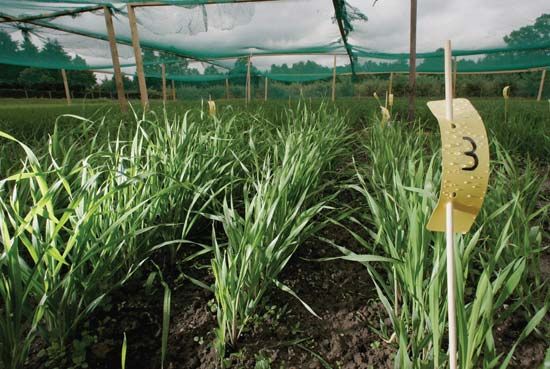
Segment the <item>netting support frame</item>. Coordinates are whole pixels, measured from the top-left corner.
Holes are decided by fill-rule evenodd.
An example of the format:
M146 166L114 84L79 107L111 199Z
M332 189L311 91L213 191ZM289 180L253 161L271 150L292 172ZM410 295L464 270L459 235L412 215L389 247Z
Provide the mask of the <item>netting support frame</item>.
M61 69L61 73L63 81L67 104L69 107L72 103L71 98L71 94L69 88L67 76L65 69Z
M542 71L541 78L538 91L537 97L537 101L541 101L543 93L545 80L546 76L546 69L543 69Z
M228 101L229 97L229 81L227 77L225 80L225 88L226 98Z
M97 5L99 6L94 6L84 7L74 10L67 10L55 12L39 14L38 15L21 17L17 18L9 16L4 14L0 14L0 18L2 18L5 20L0 20L0 24L4 23L19 22L25 23L29 23L33 21L58 17L63 16L74 15L82 13L90 12L100 10L105 6Z
M268 96L268 77L266 76L264 80L264 101L267 102Z
M412 122L415 118L415 109L416 87L416 42L417 20L417 0L410 0L410 37L409 66L409 86L408 109L408 121Z
M332 102L335 102L336 92L336 55L334 55L333 69L332 84L332 94L331 96Z
M111 9L106 6L103 7L105 20L109 39L109 43L114 72L115 82L117 93L118 101L122 112L127 112L127 102L124 87L122 74L119 57L118 50L112 17Z
M355 75L355 66L353 54L353 51L351 47L348 42L348 32L344 26L342 19L343 17L342 11L345 9L345 2L341 0L333 0L333 6L335 11L335 15L340 33L346 51L349 57L352 75Z
M167 100L167 95L166 76L166 68L164 63L162 64L161 65L161 69L162 87L162 92L163 104L166 104Z
M246 104L250 103L251 99L251 59L252 55L249 55L248 58L247 66L246 83L245 96Z
M176 94L175 81L173 80L171 80L172 98L173 101L176 101Z
M132 39L132 44L134 51L135 60L136 66L136 73L137 75L140 93L140 98L143 109L147 109L149 104L148 94L147 89L145 77L140 43L139 39L139 35L137 25L137 21L134 8L132 5L128 4L127 7L128 16L130 27Z

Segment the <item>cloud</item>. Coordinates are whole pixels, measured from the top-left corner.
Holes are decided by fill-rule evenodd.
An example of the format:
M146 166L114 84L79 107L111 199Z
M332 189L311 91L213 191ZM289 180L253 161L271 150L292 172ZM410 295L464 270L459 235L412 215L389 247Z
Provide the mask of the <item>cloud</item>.
M516 0L418 0L417 29L417 51L432 51L442 46L447 39L452 40L453 47L459 49L475 49L499 46L504 44L502 39L505 35L522 26L534 23L535 19L543 13L550 13L550 2L546 0L532 0L520 2ZM353 39L371 49L395 52L408 52L409 38L409 26L410 2L405 0L379 0L373 8L371 0L350 0L350 4L363 10L370 20L365 24L357 26L358 34ZM370 3L369 7L364 3Z

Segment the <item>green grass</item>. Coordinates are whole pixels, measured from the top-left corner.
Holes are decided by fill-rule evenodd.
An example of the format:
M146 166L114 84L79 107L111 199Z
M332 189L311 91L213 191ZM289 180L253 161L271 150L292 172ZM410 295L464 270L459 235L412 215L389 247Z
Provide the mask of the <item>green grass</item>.
M259 143L250 137L250 149L255 155L252 166L244 168L249 177L244 184L243 194L229 193L223 205L223 214L215 219L222 222L228 246L223 247L217 242L214 234L215 248L212 269L215 279L214 291L218 307L218 326L216 347L221 357L225 354L227 342L235 348L238 339L253 315L260 306L266 291L273 283L288 292L288 287L281 285L277 278L302 241L315 231L313 219L327 207L334 194L322 194L328 183L323 181L331 167L346 153L349 135L345 120L338 114L329 112L323 105L319 110L311 112L306 109L288 112L281 126L277 127L272 138L262 144L269 148L261 157L256 152ZM259 120L261 124L270 125L269 121Z
M348 187L363 196L362 208L353 222L363 229L364 236L348 227L349 232L365 248L365 252L394 259L395 262L375 264L363 261L375 283L378 295L393 326L393 332L381 332L382 338L396 341L398 348L396 363L399 367L429 368L447 366L444 346L447 310L445 288L445 242L443 234L428 231L425 226L436 204L438 184L441 176L438 140L418 125L407 127L397 123L383 127L377 122L362 133L359 140L368 157L367 162L356 162L356 178ZM546 175L539 175L528 157L518 166L496 140L491 138L493 152L491 181L483 209L473 229L466 235L456 235L457 301L460 368L493 367L506 368L513 354L513 349L502 356L495 348L493 328L515 314L520 314L531 321L517 341L528 335L543 318L548 309L547 286L540 279L540 255L542 251L542 226L548 218L549 204L539 208L542 188L547 179ZM340 250L350 259L361 259L348 249L340 246Z
M497 138L510 153L524 157L528 155L533 159L544 162L550 155L550 130L548 120L550 107L547 101L538 102L533 99L513 98L509 100L510 114L506 123L504 117L504 100L497 98L471 98L472 102L481 115L491 135ZM41 146L53 129L53 123L60 114L73 114L98 118L108 113L111 121L116 122L124 117L119 111L116 101L100 100L75 100L69 108L63 100L32 99L28 100L14 99L1 99L0 104L0 130L10 133L18 132L18 137L24 139L26 143L31 145L36 140ZM373 116L378 109L378 104L373 97L366 98L346 98L337 100L336 105L341 111L348 112L351 123L361 120L365 122ZM272 116L289 105L287 100L273 100L266 103L262 101L253 101L247 109L251 111L263 110L268 116ZM417 102L417 117L428 130L438 131L437 122L426 106L428 99L420 98ZM200 101L168 101L166 108L169 114L176 113L181 114L190 109L200 109ZM218 100L218 111L230 107L235 111L245 110L245 104L242 99ZM408 99L396 96L393 110L394 116L398 119L406 116ZM153 100L151 103L152 109L158 112L162 111L162 102ZM321 99L305 99L314 107L319 106ZM141 114L139 101L133 99L132 106ZM61 119L66 125L72 125L71 120ZM291 100L291 106L295 107L299 100ZM22 132L26 137L20 137Z
M198 257L209 258L214 285L193 281L211 290L216 302L218 322L215 346L222 361L228 352L235 349L252 316L262 309L266 292L275 286L296 295L276 279L305 239L316 236L331 215L338 223L350 210L334 201L337 191L353 191L359 195L360 210L343 224L366 251L355 255L343 245L336 245L347 260L362 262L372 275L378 294L394 327L391 332L379 332L384 339L394 336L399 367L444 367L446 360L445 252L443 235L426 231L425 224L435 204L440 175L438 127L423 101L419 101L417 123L394 122L381 128L377 101L370 99L343 99L334 106L317 100L289 101L253 102L247 109L241 100L219 101L217 118L210 118L198 102L171 102L164 108L156 101L146 115L138 109L122 115L114 102L76 101L70 108L54 101L3 100L0 109L0 231L2 250L0 258L0 356L6 368L20 368L38 336L54 351L64 351L85 321L113 290L120 287L153 256L166 255L161 269L183 264ZM473 99L488 129L491 140L492 169L489 193L473 231L457 238L457 257L459 309L460 359L461 367L504 367L512 353L496 353L492 331L499 322L518 313L531 322L520 338L532 332L548 308L544 299L548 286L540 279L539 258L545 250L543 225L548 219L547 171L549 167L550 133L548 103L511 99L508 121L504 122L503 100ZM162 357L166 355L170 307L170 288L165 286ZM404 114L407 102L397 98L393 110L394 120ZM354 159L352 173L344 184L345 165Z

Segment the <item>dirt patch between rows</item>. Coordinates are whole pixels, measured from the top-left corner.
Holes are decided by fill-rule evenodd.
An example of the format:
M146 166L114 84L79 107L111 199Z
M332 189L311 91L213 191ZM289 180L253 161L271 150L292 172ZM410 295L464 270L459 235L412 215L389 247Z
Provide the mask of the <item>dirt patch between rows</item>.
M338 250L314 237L305 242L298 250L278 279L291 288L319 315L321 320L308 312L297 299L273 287L266 297L265 307L249 325L249 329L243 333L238 347L232 348L227 360L231 368L316 369L326 368L355 369L393 369L393 360L397 347L395 343L387 343L379 337L377 330L391 331L390 322L377 298L370 276L361 264L339 260L324 262L313 261L319 258L338 255ZM115 293L106 304L96 311L87 324L82 334L94 338L87 350L86 364L92 369L117 369L121 367L121 346L125 332L128 345L126 369L155 369L161 367L161 339L163 290L160 283L156 283L150 294L143 286L152 267L146 267L137 278ZM163 277L172 288L171 320L167 354L164 369L211 369L219 367L219 361L212 346L216 321L213 294L182 277L175 267ZM539 336L532 335L518 347L509 368L534 369L541 367L548 344ZM514 316L496 328L497 349L506 353L516 340L526 323L522 317ZM322 231L321 236L330 239L355 251L362 251L346 231L336 226L329 226ZM204 266L210 262L206 258L193 265L181 265L186 274L209 285L213 283L212 276ZM43 343L36 341L27 368L45 368L45 361L37 355ZM542 325L548 327L548 319ZM271 366L260 366L267 362Z

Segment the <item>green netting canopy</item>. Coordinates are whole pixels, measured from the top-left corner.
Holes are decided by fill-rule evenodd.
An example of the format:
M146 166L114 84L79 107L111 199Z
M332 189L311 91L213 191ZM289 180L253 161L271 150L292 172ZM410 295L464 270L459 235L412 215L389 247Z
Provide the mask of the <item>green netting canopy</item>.
M206 82L246 78L248 56L252 59L251 74L285 82L322 80L331 78L335 61L337 74L409 72L407 5L396 14L384 10L385 0L380 0L373 6L372 0L274 0L254 1L220 0L163 0L154 2L135 0L120 1L86 0L41 1L37 0L0 0L0 64L41 68L111 72L113 68L104 11L112 12L120 63L126 73L133 74L135 62L128 6L134 6L146 77L161 78L160 64L165 64L167 79L188 82ZM438 47L447 39L452 39L458 72L492 72L540 69L550 67L550 15L542 15L547 8L535 4L529 19L518 9L517 18L488 31L484 24L470 24L470 29L459 32L450 25L442 25L439 33L422 32L423 27L438 20L419 17L417 72L443 73L442 50ZM517 27L531 24L536 19L540 30L535 36L522 34ZM446 2L432 3L436 11L453 11ZM381 25L393 21L395 25L390 33L380 34ZM490 0L496 10L501 1ZM489 11L487 6L471 12ZM487 13L486 18L496 17L494 13Z

